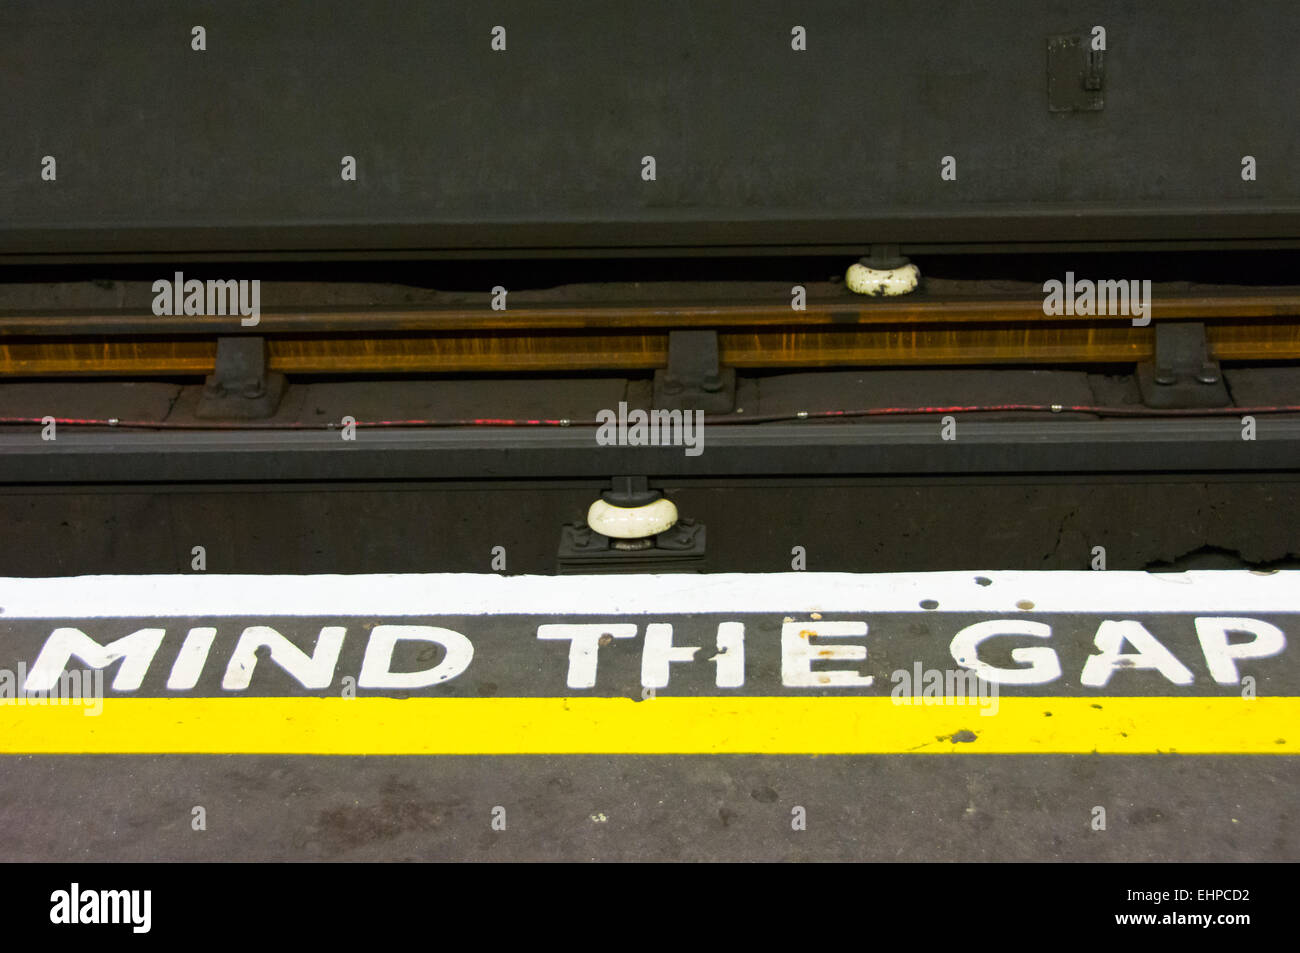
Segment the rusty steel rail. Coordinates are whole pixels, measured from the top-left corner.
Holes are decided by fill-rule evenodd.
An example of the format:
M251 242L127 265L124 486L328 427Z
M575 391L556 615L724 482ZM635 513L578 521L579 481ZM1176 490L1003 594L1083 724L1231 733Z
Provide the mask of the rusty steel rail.
M1218 360L1300 360L1300 289L1185 293L1157 298L1152 325L1137 328L1127 317L1043 316L1041 298L1002 297L867 299L811 287L806 311L759 301L699 304L686 301L531 303L502 312L463 302L427 307L318 307L266 310L256 328L240 328L238 317L160 317L136 312L0 314L0 376L199 374L212 371L218 334L265 334L270 370L310 374L640 370L665 366L670 331L683 328L717 329L722 362L738 368L1046 363L1123 363L1150 360L1154 351L1156 321L1204 320L1211 357Z

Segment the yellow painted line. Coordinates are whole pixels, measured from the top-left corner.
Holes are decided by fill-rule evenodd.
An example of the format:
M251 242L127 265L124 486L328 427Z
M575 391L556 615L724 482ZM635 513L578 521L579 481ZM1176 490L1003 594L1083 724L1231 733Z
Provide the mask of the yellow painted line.
M74 705L0 705L0 753L275 753L298 754L697 754L732 753L861 754L932 753L1295 754L1300 751L1300 698L1048 697L1002 697L996 714L982 715L979 706L900 706L887 697L661 697L642 702L624 698L109 698L97 717ZM974 742L950 740L958 732L974 732Z

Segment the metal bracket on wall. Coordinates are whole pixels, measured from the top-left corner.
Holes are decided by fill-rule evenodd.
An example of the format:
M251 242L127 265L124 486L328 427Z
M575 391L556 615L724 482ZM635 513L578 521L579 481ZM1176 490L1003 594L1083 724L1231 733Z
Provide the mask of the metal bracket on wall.
M562 527L557 562L560 573L673 572L699 571L703 564L706 542L705 525L692 520L679 520L667 529L653 536L636 539L615 539L597 532L585 523L567 524ZM612 478L611 489L603 492L600 498L612 506L627 508L643 507L663 497L662 491L651 489L645 476Z
M680 520L673 527L653 538L653 545L635 550L619 548L619 543L592 530L584 524L568 524L562 527L557 563L560 574L572 574L632 572L689 572L701 570L705 554L706 538L704 525L693 520Z
M1143 402L1148 407L1160 409L1184 409L1228 406L1230 400L1219 365L1208 356L1204 322L1160 322L1155 325L1155 358L1153 362L1139 364L1137 374Z
M668 368L656 371L654 376L653 401L655 409L701 410L707 413L730 413L735 407L735 369L720 367L717 331L708 330L674 330L669 332L669 355Z
M268 418L276 412L286 387L286 377L279 373L271 373L266 370L267 358L265 338L258 336L230 336L218 338L214 373L207 377L195 414L198 418L244 420Z
M1049 111L1056 112L1096 111L1104 108L1104 51L1092 49L1091 37L1080 34L1063 34L1049 37L1047 41Z

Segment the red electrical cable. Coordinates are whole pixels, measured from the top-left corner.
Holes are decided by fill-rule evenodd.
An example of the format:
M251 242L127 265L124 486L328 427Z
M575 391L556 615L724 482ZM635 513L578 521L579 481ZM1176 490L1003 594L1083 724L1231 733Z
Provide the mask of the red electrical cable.
M746 425L795 420L845 419L878 416L896 416L971 413L1080 413L1103 417L1211 417L1261 414L1300 413L1300 405L1270 405L1185 409L1159 409L1125 406L1043 404L992 404L869 408L851 410L803 411L746 416L742 414L706 415L705 421L712 425ZM0 425L46 425L52 421L57 425L135 429L236 431L247 430L339 430L341 425L332 421L326 424L292 422L149 421L108 418L34 417L0 417ZM464 418L460 419L407 419L355 421L357 428L551 427L597 427L602 421L559 418Z

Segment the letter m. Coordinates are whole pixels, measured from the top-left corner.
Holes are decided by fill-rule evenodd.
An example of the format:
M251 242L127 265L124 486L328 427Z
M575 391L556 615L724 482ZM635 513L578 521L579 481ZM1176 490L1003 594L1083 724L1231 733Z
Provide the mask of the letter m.
M101 922L115 924L128 922L131 915L132 908L130 891L124 890L113 891L104 889L101 893Z
M232 315L238 313L238 282L234 280L214 280L210 279L207 283L207 315Z
M83 693L83 675L89 680L89 673L79 670L65 671L61 672L58 677L58 688L57 697L61 699L78 699L86 697L86 693Z
M979 697L979 675L973 670L964 669L960 671L947 670L945 674L946 686L946 699L970 699Z
M77 628L58 628L51 633L29 673L24 685L24 691L50 691L58 684L60 675L74 656L91 668L104 668L120 660L122 664L118 670L112 686L115 691L130 691L138 689L165 635L165 628L143 628L103 646Z
M669 410L651 410L651 444L657 446L664 446L677 445L681 442L682 428L682 413L681 409Z
M1100 280L1097 285L1098 314L1113 316L1130 316L1130 287L1128 281L1114 280Z

